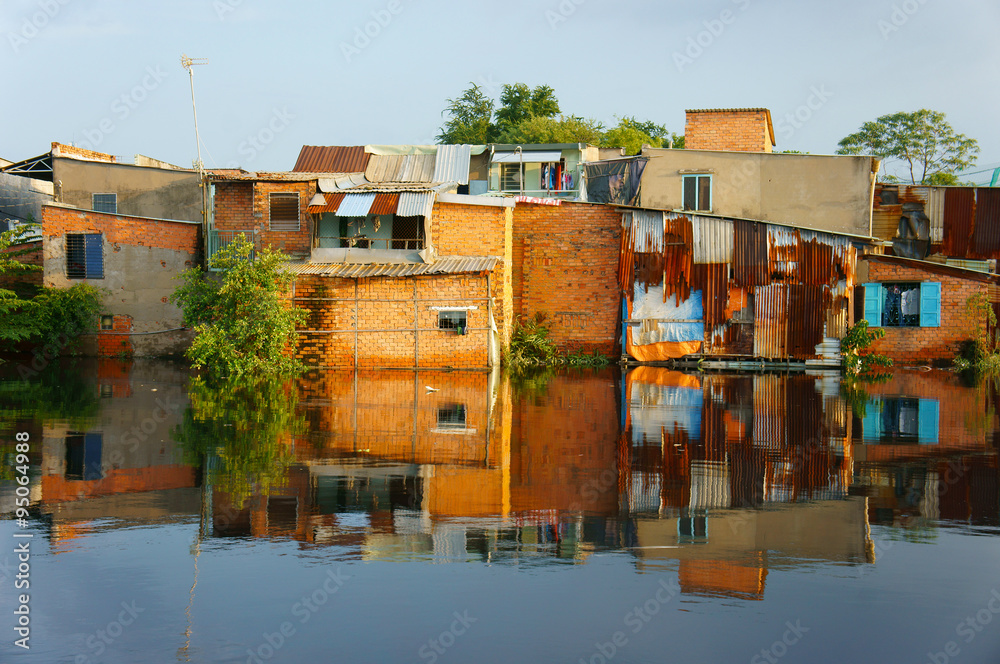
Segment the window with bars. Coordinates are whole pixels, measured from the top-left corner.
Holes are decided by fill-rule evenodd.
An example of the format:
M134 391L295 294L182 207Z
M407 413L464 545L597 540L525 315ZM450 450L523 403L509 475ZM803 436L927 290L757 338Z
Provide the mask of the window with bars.
M102 234L66 234L65 239L66 269L66 276L70 279L104 279Z
M712 208L711 189L711 175L685 175L683 178L683 209L693 211L710 211Z
M117 214L117 193L94 193L92 196L92 209L97 212Z
M438 428L466 428L466 409L464 404L454 403L448 404L442 404L438 406L438 413L437 424Z
M271 193L269 197L269 230L274 231L294 232L300 230L299 197L298 193Z
M521 191L524 179L524 164L515 164L501 163L500 167L501 191Z
M464 310L447 310L438 312L438 329L455 330L461 334L467 327L467 312Z

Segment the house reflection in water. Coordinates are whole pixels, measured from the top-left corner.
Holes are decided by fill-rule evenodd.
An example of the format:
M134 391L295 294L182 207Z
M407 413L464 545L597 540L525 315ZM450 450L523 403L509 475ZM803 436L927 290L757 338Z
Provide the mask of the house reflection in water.
M304 426L280 436L281 465L265 491L248 476L244 501L211 481L223 459L209 454L191 466L172 436L186 406L185 372L156 364L116 365L107 360L89 381L100 412L87 426L44 420L43 476L33 489L62 551L101 518L101 528L141 521L201 520L200 537L266 537L291 539L304 549L323 547L341 558L435 561L481 560L538 564L585 561L594 551L628 551L639 570L676 569L683 592L762 600L769 570L815 562L860 565L876 562L871 525L913 528L952 519L975 525L1000 523L994 394L986 388L963 387L953 373L898 370L890 381L843 394L838 374L759 375L687 374L654 367L552 374L521 383L486 372L402 371L312 374L299 380L297 413ZM159 400L181 405L154 427Z

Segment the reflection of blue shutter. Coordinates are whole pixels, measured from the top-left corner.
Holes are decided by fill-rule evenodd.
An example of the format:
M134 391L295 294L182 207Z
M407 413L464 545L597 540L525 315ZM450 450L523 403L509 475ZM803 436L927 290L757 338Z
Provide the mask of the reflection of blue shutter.
M939 327L941 323L941 282L923 282L920 286L920 327Z
M884 298L881 284L877 283L864 283L865 291L865 295L864 318L868 323L870 327L880 327L882 324L882 306Z
M939 401L935 399L920 399L918 409L918 444L938 444L939 440Z
M103 270L102 234L88 234L84 236L85 240L85 254L86 278L104 278Z
M103 434L99 433L89 433L84 435L84 455L83 480L87 481L94 480L98 480L103 478L102 467L102 456Z
M865 415L862 424L862 437L864 441L877 442L881 439L882 433L882 418L881 416L882 404L881 400L876 398L869 401L866 405Z

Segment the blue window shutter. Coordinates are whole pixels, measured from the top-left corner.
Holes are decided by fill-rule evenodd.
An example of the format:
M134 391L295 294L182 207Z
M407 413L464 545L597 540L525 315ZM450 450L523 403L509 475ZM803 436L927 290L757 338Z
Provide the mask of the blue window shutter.
M85 252L86 278L91 278L98 279L104 277L103 268L103 259L102 234L88 234L84 236L85 238Z
M923 282L920 286L920 327L940 327L941 321L941 282Z
M864 318L868 323L870 327L882 327L882 311L884 296L881 284L877 283L864 283L865 291Z
M88 481L91 480L98 480L103 478L102 465L103 434L99 433L89 433L84 435L84 460L83 479Z
M938 444L939 440L939 411L940 405L938 400L934 399L920 399L918 407L918 443L922 445L929 444Z
M862 422L862 436L863 440L871 442L877 442L881 439L882 433L882 403L880 399L876 398L869 401L866 405L865 415Z

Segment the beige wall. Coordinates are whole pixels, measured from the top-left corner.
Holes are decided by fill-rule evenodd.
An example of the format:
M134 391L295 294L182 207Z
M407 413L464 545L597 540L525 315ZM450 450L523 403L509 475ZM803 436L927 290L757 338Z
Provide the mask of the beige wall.
M871 210L871 157L776 154L652 148L643 150L643 156L649 157L642 181L640 205L647 208L678 209L682 207L683 170L712 174L712 214L763 220L829 231L868 235Z
M202 201L197 173L191 171L175 170L58 158L53 158L53 177L56 184L56 201L88 210L92 209L92 193L116 193L118 201L117 213L121 214L163 219L174 219L200 222Z

